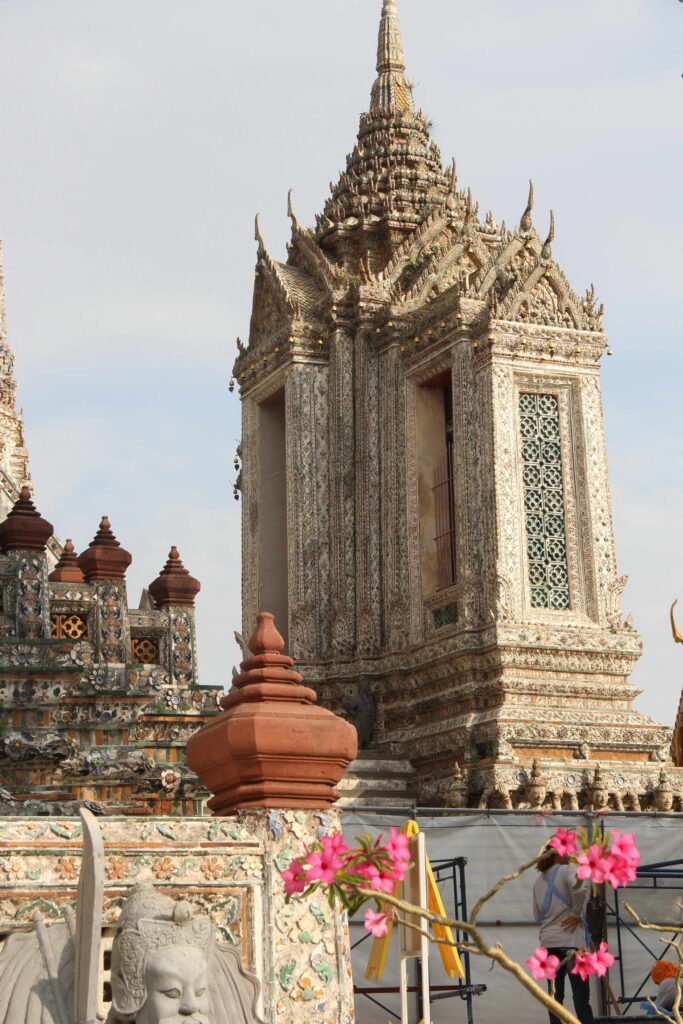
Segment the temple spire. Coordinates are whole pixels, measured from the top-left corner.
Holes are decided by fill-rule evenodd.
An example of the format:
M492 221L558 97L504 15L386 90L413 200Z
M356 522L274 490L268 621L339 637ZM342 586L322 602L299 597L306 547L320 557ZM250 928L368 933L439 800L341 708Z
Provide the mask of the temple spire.
M399 19L395 0L383 0L378 43L377 68L377 77L372 89L371 106L372 111L400 112L413 111L412 86L405 74L405 63Z
M16 395L16 383L14 375L14 356L7 342L7 337L5 303L2 242L0 240L0 408L14 412Z
M7 338L6 327L5 300L4 288L3 257L2 242L0 239L0 343L6 342Z

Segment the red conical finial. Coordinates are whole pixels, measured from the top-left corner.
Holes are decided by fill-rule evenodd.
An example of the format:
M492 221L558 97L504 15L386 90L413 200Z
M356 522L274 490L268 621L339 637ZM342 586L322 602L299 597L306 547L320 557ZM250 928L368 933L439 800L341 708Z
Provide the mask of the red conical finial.
M53 571L49 574L48 578L49 582L84 583L84 574L79 566L73 543L71 539L67 539L65 543L63 551Z
M177 606L193 607L195 598L201 587L199 581L192 577L181 561L177 547L173 546L170 551L167 562L159 575L149 586L149 592L156 603L158 607Z
M84 575L87 582L98 580L123 580L127 569L132 560L131 554L121 547L120 543L113 534L108 516L102 516L98 531L87 549L78 556L77 563Z
M4 522L0 523L0 549L5 552L12 550L23 550L44 551L48 541L54 532L52 524L42 518L31 499L31 492L28 486L24 485L21 490L20 495Z
M357 736L353 725L315 704L316 692L304 685L302 676L293 668L293 660L282 652L284 641L275 626L273 614L262 613L257 616L257 626L249 642L252 657L241 663L242 673L233 679L235 690L221 699L223 713L190 737L187 744L187 761L213 795L208 805L217 815L231 814L237 809L251 807L290 808L325 808L338 798L334 787L357 752Z

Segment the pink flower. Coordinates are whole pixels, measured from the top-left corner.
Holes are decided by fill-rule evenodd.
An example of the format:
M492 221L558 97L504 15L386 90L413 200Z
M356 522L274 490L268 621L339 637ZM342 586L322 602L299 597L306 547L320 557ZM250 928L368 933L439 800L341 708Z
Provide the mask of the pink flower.
M345 859L345 855L349 852L341 834L336 834L331 836L324 836L321 841L323 850L337 857Z
M288 895L303 893L307 884L307 880L304 871L304 865L298 860L293 860L285 871L281 872L282 879L283 877L285 893Z
M392 874L387 871L382 871L371 863L365 862L354 867L354 872L367 880L371 889L391 894L394 891L395 879Z
M407 836L398 832L394 827L390 827L390 839L385 843L385 848L394 862L410 862L409 840Z
M621 835L620 831L615 829L611 832L612 844L610 848L610 852L624 859L635 866L639 865L640 853L635 844L634 836L628 832Z
M376 937L380 937L386 935L387 931L387 915L384 913L377 912L369 908L365 913L365 922L364 927Z
M539 980L544 979L551 980L555 978L557 970L560 964L560 960L557 956L549 954L545 947L539 947L535 949L534 954L527 959L526 965L532 973L533 977Z
M391 868L391 877L396 881L404 881L408 865L404 860L402 863L394 862Z
M601 884L606 881L615 863L615 859L610 854L606 854L599 844L592 844L585 852L580 854L577 859L577 876L581 879L591 879L594 883Z
M605 879L616 889L620 886L626 886L630 881L634 881L637 878L636 865L628 861L620 856L616 856L610 851L609 855L611 859L611 867Z
M604 976L609 968L614 964L615 958L608 950L608 944L605 942L601 942L598 950L593 955L595 967L595 973L599 976Z
M575 962L571 972L573 974L578 974L584 982L589 975L598 973L598 968L596 958L598 954L594 953L588 953L584 951L578 951L575 955ZM602 974L606 973L603 969Z
M575 833L558 828L555 834L550 840L548 845L556 850L557 854L561 857L577 853L577 837Z
M307 875L307 880L310 882L319 880L328 885L333 884L335 873L344 866L345 858L341 857L332 842L326 843L323 839L322 850L318 852L308 851L304 860L304 869ZM325 837L329 840L334 837Z

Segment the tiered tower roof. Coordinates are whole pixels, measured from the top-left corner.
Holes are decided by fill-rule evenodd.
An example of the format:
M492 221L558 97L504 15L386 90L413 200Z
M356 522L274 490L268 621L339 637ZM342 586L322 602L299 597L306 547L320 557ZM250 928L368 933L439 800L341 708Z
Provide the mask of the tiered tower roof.
M287 263L274 260L268 252L257 221L257 276L249 346L240 345L234 372L244 386L252 376L260 379L264 369L286 361L289 353L317 353L340 316L359 309L372 316L374 330L401 319L404 328L420 335L431 329L437 337L440 328L430 322L433 302L441 297L448 306L474 299L484 312L480 325L485 332L488 320L517 321L529 326L569 328L594 333L597 353L606 347L601 332L602 307L597 307L594 287L579 298L551 254L555 228L553 214L547 235L538 235L533 222L533 185L517 229L511 232L489 212L483 219L469 189L459 189L455 163L444 169L440 151L430 136L428 119L414 105L412 87L407 76L396 1L383 0L378 46L377 76L372 87L369 110L361 116L357 141L312 230L303 227L294 213L290 194L288 212L293 224Z

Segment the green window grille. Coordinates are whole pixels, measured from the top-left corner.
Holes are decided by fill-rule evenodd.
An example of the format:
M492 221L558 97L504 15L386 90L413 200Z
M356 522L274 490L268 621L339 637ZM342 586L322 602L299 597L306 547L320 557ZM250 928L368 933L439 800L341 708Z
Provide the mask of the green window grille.
M567 560L559 402L556 395L520 393L519 399L528 562L532 607L565 610L570 608L569 577Z
M432 611L432 615L434 626L437 629L453 624L457 623L458 613L457 604L451 603L444 607L437 608Z

